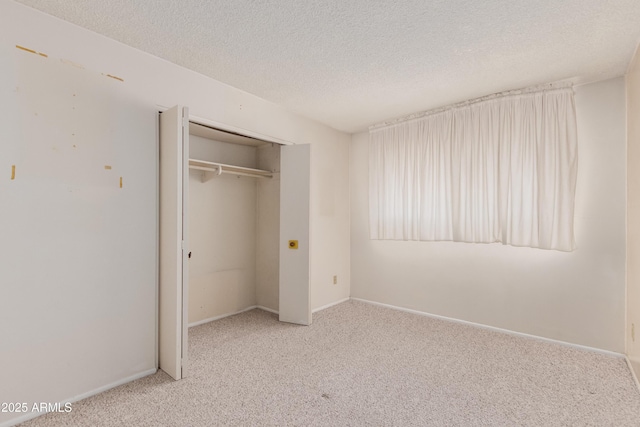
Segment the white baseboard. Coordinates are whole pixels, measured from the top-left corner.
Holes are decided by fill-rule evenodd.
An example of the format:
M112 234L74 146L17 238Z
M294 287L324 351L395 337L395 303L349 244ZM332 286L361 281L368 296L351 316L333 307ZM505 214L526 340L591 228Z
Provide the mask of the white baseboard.
M65 403L73 403L101 393L119 386L156 373L158 369L153 368L114 382L87 392L59 402L63 408ZM45 414L49 412L32 412L19 417L14 418L0 424L0 427L8 427L16 425Z
M264 306L258 305L255 307L261 310L276 314L280 314L279 313L278 311Z
M625 358L624 354L602 349L572 343L529 334L491 326L463 320L434 314L392 305L377 302L359 298L350 298L353 300L397 310L447 321L458 323L490 330L516 336L539 340L584 350L603 354L620 358Z
M349 298L348 297L341 300L330 303L312 310L312 314L328 308L339 304L347 301L351 298ZM270 308L258 305L256 308L276 314L280 313L276 310L270 309Z
M238 311L217 316L197 321L189 324L188 326L191 327L197 326L231 316L255 309L260 309L275 314L279 314L279 311L264 306L258 305L253 305ZM351 298L346 298L317 308L312 311L312 313L315 313L338 304L348 301Z
M259 307L255 305L253 305L240 310L235 312L228 313L213 317L200 320L195 322L189 323L188 328L192 327L197 326L214 321L227 317L239 314Z
M350 298L348 297L343 299L342 299L325 305L312 310L312 313L315 313L323 310L350 300Z
M245 308L236 312L228 313L213 317L197 321L189 324L188 326L191 327L197 326L231 316L245 312L256 308L262 310L279 315L279 311L260 305L254 305ZM346 298L341 300L333 302L317 308L312 311L312 313L315 313L338 304L348 301L351 298Z

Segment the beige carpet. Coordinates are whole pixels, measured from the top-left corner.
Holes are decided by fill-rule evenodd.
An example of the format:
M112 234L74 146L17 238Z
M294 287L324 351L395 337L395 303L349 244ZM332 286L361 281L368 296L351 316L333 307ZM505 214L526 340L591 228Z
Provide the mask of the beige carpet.
M350 301L315 314L313 326L305 327L279 323L275 315L256 310L190 329L191 377L176 383L161 372L74 404L71 414L48 414L23 425L33 426L410 426L640 426L640 394L623 359L396 311L359 302Z

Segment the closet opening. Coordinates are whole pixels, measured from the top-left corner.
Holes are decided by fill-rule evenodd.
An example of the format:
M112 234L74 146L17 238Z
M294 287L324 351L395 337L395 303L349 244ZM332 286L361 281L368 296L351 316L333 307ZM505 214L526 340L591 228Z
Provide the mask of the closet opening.
M189 133L188 237L190 256L188 263L189 288L188 299L188 326L195 326L253 308L258 308L278 313L279 291L280 165L280 145L190 122Z

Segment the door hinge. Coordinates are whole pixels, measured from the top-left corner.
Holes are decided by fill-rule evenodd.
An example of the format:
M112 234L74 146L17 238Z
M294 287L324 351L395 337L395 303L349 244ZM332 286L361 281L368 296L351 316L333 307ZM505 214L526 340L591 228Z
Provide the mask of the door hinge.
M184 250L185 248L185 242L183 239L181 242L181 249Z

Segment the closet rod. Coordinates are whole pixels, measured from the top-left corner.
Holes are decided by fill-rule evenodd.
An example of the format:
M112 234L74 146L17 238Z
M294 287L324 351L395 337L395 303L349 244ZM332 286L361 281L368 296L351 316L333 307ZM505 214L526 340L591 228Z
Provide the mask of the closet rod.
M243 167L218 163L189 159L189 168L191 169L203 171L203 183L214 177L223 173L227 173L237 175L258 178L273 178L273 173L269 171Z
M244 176L258 178L271 178L271 176L246 172L236 171L232 170L228 170L224 168L211 168L195 166L190 166L190 169L199 170L206 172L211 172L217 175L224 173Z

